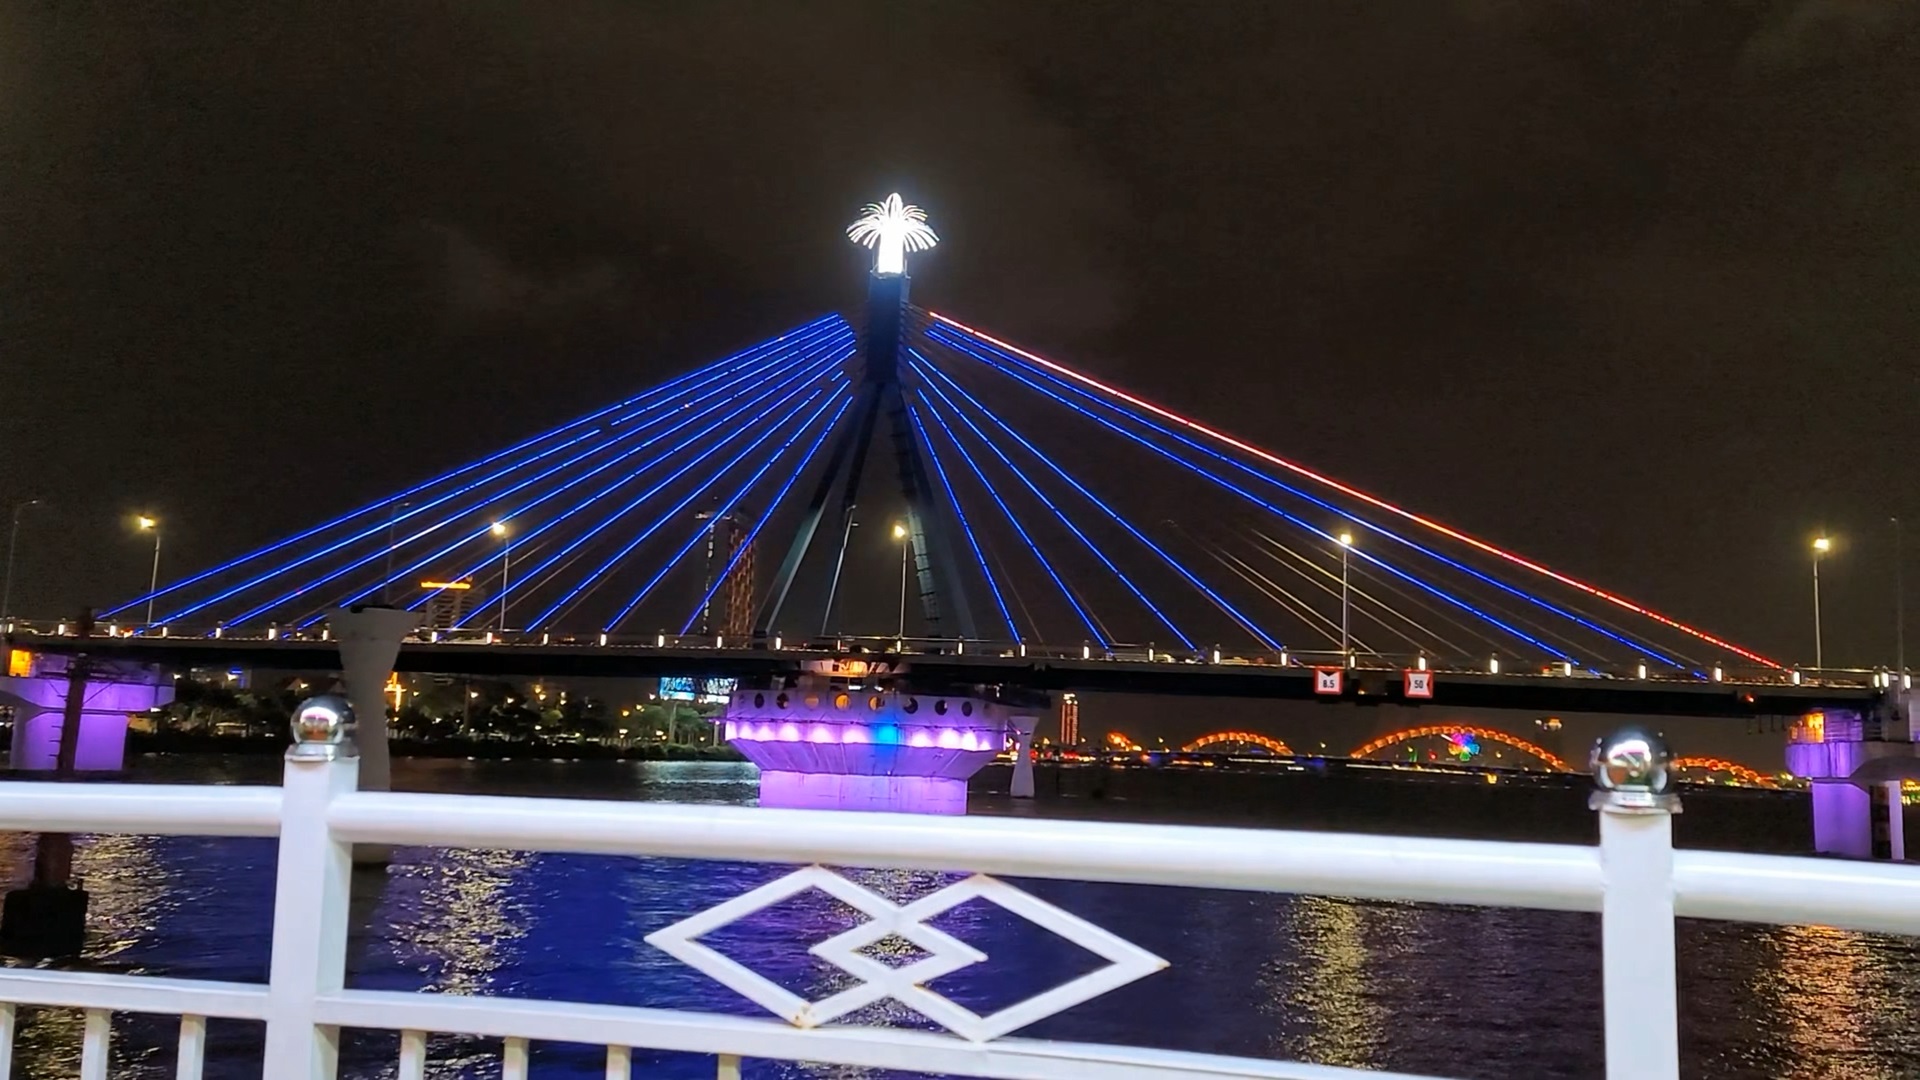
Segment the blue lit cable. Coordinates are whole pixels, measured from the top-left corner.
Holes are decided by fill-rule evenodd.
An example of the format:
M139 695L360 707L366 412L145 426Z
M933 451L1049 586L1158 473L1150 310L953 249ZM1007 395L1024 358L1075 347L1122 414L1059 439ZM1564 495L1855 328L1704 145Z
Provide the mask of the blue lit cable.
M611 461L588 471L561 486L547 497L571 489L587 479L628 458L695 420L729 408L738 409L741 384L753 385L797 358L803 361L827 348L850 348L853 336L842 327L823 334L813 334L791 344L794 350L777 353L743 369L707 391L677 402L673 411L614 435L602 449L607 451L669 420L673 423L665 432L627 449ZM409 570L403 570L352 596L347 602L356 602L409 576ZM611 422L616 425L638 419L657 405L648 410L632 413ZM408 607L415 610L428 599L444 590L436 589ZM309 626L325 615L322 610L298 625ZM706 402L712 402L688 417L687 410ZM600 494L632 479L629 475ZM517 544L524 544L538 533L518 539ZM415 539L409 539L393 546L395 550ZM456 581L475 571L470 570L456 577ZM480 509L484 503L468 508L468 512Z
M909 353L920 361L916 368L921 367L937 376L1082 496L1101 510L1181 576L1268 648L1277 650L1284 647L1162 547L1149 538L1108 504L1100 499L976 398L916 350L909 348ZM1181 635L1188 648L1195 648L1191 641Z
M1484 583L1621 644L1646 657L1671 666L1682 667L1687 664L1666 655L1650 645L1633 640L1585 616L1572 612L1406 537L1360 517L1336 505L1279 480L1132 411L1124 409L986 343L959 335L938 326L929 328L926 335L951 349L970 355L1011 376L1010 364L1101 406L1281 490L1401 544ZM974 345L998 358L1000 363L970 347Z
M162 624L175 622L225 600L255 588L301 566L311 563L386 529L388 523L384 523L285 564L254 578L229 587L199 602L160 617L157 621ZM594 433L575 437L546 450L527 460L515 464L422 505L419 510L427 510L475 490L534 463L594 439ZM586 455L577 454L556 468L563 468ZM237 625L241 620L225 620L225 625ZM384 547L374 557L386 554Z
M722 398L720 402L695 415L701 415L727 405L726 394L734 384L762 377L763 369L757 366L742 374L683 402L671 398L673 409L621 434L602 446L592 446L536 478L541 479L604 450L608 450L666 421L673 421L676 426L685 422L684 410L711 398ZM317 560L391 527L391 523L383 523L295 560L263 575L231 587L198 603L168 615L162 622L172 622L251 589L284 573ZM594 436L590 434L576 437L527 461L516 464L423 505L394 521L403 520L481 487L499 478L511 475L533 461L537 461L582 442L589 442ZM382 547L350 568L358 567L425 536L475 509L469 507L388 547ZM781 362L785 356L778 356L766 362L772 365ZM309 584L318 584L340 575L334 574ZM259 612L257 610L232 622L239 622ZM509 489L508 494L526 485L522 484ZM643 411L651 411L665 403L659 403ZM397 575L387 581L399 580ZM641 447L651 444L643 441ZM359 596L370 595L371 590Z
M773 436L793 416L822 391L817 389L790 412L768 426L762 434L719 468L711 477L663 514L545 610L528 622L529 629L539 628L590 588L597 588L598 583L609 571L689 505L742 460ZM642 499L658 492L680 476L718 452L737 436L737 432L724 438L653 489ZM787 402L784 398L781 403L772 406L741 427L741 431L750 429ZM842 380L836 376L832 388L837 389Z
M1023 640L954 487L951 482L931 437L920 417L918 410L909 405L908 409L910 421L925 447L934 472L946 493L950 504L987 583L996 605L1006 622L1012 639L1017 644Z
M964 346L947 345L967 355L972 355L1044 394L1246 500L1330 543L1336 542L1332 534L1267 501L1259 496L1176 455L1139 435L1032 382L1018 372L1008 370L972 352ZM1538 647L1554 658L1572 660L1568 654L1485 611L1388 563L1369 552L1354 548L1353 555L1501 629L1513 637Z
M775 402L749 423L778 408L784 396L827 374L846 354L829 354L743 398L735 397L703 411L674 429L685 437L552 518L517 541L522 545L571 519L573 514L674 460L682 452L714 437L714 432L740 425L752 409L773 398ZM580 547L705 458L698 457L656 485L606 516L593 528L574 538L564 549L527 571L508 590L537 587L533 583L554 563ZM500 519L504 523L632 456L634 450L617 459L604 463L549 494L526 504ZM397 574L395 580L485 534L488 530L482 529ZM494 560L491 554L453 577L460 581L480 571ZM442 590L434 589L407 605L410 610L417 610ZM480 614L476 609L456 624L461 628ZM358 595L369 595L385 583L379 581ZM690 424L716 413L720 414L689 430ZM723 444L733 438L730 434L719 441ZM649 441L642 448L662 440Z
M762 343L646 390L613 405L596 411L525 440L508 448L440 475L390 497L367 505L300 533L280 540L205 571L135 598L100 614L103 619L192 585L332 529L356 518L383 508L391 508L395 503L606 416L672 390L686 382L742 362L766 349L777 347L788 339L831 323L846 324L839 314L830 314Z
M805 417L782 444L774 450L734 493L726 498L712 513L715 520L722 518L757 485L760 480L805 434L808 429L839 400L842 412L851 398L843 386L836 390L811 414ZM698 544L708 530L707 526L697 525L684 545L673 554L653 577L647 581L603 628L603 632L614 633L619 625ZM725 475L724 471L709 482L708 487ZM822 434L832 428L830 423ZM833 417L838 420L839 411Z
M159 622L173 622L254 588L285 573L318 560L377 534L391 531L392 526L515 473L528 466L602 434L592 430L426 502L386 522L379 522L360 532L284 564L251 579L229 587L197 603L168 614ZM784 362L786 354L781 352L752 363L731 379L728 371L717 372L662 401L654 402L631 413L624 419L632 419L666 408L667 413L611 438L604 448L609 448L679 414L692 405L721 395L733 385L760 377L766 368ZM703 393L687 395L717 380L723 380L718 386ZM383 546L378 553L384 556L389 549ZM807 337L808 343L818 337L817 333ZM569 459L576 462L585 454Z
M849 397L845 399L805 453L793 472L769 502L766 510L757 520L733 553L723 570L716 576L704 595L697 601L678 633L684 635L689 633L694 622L748 552L757 537L776 511L780 504L814 461L821 447L835 429L853 400Z
M1106 636L1028 533L975 461L921 391L916 390L916 395L926 407L926 411L942 429L960 457L1005 516L1009 523L1042 568L1061 591L1094 640L1098 640L1104 649L1108 643Z
M1055 502L1042 492L1022 470L949 398L938 384L926 379L922 372L922 380L951 411L1035 498L1061 522L1135 597L1146 608L1190 651L1198 648L1194 641L1157 605L1143 591L1098 545L1081 530ZM910 355L920 358L921 364L911 366L919 371L926 359L910 349ZM1279 648L1278 643L1273 643L1268 647Z
M711 437L713 431L729 425L737 425L750 409L771 397L793 392L828 373L834 365L846 360L852 348L848 344L742 399L738 397L723 404L732 411L698 431L638 470L631 471L557 515L522 539L521 544L530 541L567 520L574 514L646 474L651 468L700 441ZM538 587L536 583L547 570L611 526L654 492L650 490L612 512L538 565L526 571L506 590L509 595L516 589L530 590ZM459 580L482 570L492 559L490 555L454 577ZM410 604L409 609L418 609L440 591L435 589ZM481 614L477 609L458 623L461 628Z
M729 399L691 416L680 416L667 432L568 481L496 519L505 522L567 491L595 475L617 464L633 453L665 439L672 432L681 431L709 414L737 405ZM590 450L536 476L521 482L496 495L487 503L460 511L402 541L403 545L425 537L490 505L492 500L502 499L560 472L597 452ZM386 554L385 550L378 550L323 577L313 580L236 618L235 623L246 621L370 563ZM468 543L488 534L491 528L490 523L404 568L386 581L399 580ZM673 448L660 454L641 471L650 468L702 438L718 420L700 428ZM342 602L350 605L379 590L386 582L376 582ZM324 617L324 608L298 624L302 628L310 626Z

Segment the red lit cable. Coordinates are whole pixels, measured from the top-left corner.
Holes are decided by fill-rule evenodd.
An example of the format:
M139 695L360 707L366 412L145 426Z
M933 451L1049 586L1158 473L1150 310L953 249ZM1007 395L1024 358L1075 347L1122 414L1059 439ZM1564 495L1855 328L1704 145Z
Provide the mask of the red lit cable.
M1036 355L937 312L927 312L932 318L1070 379L1093 388L1150 413L1325 486L1543 576L1768 667L1779 669L1783 666L1763 656L1504 549L1345 484L1079 372Z

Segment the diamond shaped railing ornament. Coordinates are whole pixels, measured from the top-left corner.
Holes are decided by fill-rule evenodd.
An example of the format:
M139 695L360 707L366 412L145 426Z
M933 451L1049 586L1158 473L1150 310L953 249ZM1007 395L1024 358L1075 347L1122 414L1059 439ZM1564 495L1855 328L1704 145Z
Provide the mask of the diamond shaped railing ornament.
M986 1041L1022 1028L1169 966L1167 961L1066 911L987 875L974 875L902 906L825 868L811 865L648 935L645 940L800 1028L817 1027L890 997L969 1041ZM926 922L974 899L989 901L1107 960L1107 965L983 1017L928 988L927 983L986 960L988 956ZM818 1001L808 1001L700 942L700 938L737 920L810 889L821 890L867 916L867 921L811 947L809 952L859 979L857 984ZM863 951L892 936L907 941L926 955L895 967Z

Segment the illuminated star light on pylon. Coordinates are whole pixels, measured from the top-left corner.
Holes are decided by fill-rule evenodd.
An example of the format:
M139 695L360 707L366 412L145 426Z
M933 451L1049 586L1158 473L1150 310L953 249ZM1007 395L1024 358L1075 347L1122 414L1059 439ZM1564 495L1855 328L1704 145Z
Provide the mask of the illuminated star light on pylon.
M905 274L905 253L929 250L938 243L938 237L928 224L926 212L917 206L906 204L898 193L892 193L883 202L867 204L860 217L847 229L848 238L855 242L876 249L875 273L883 275Z

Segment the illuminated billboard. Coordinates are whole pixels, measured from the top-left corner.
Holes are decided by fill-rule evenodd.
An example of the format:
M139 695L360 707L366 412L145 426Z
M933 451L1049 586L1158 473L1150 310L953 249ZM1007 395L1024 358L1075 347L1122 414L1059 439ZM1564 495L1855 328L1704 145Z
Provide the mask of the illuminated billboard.
M736 686L736 680L721 678L663 677L660 681L659 696L662 700L694 702L708 704L723 704L728 701Z

